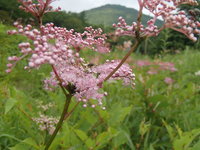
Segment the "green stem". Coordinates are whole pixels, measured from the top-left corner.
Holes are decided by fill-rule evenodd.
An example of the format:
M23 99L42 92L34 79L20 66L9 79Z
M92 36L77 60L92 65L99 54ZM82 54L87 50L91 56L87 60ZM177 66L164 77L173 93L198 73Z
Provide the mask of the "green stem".
M45 150L48 150L53 141L57 134L60 129L61 128L66 115L71 101L72 95L70 94L68 94L67 97L63 111L59 121L56 127L56 128L53 133L50 139L46 144Z
M74 111L79 104L80 102L81 101L77 102L75 106L73 107L69 113L66 113L64 120L66 120Z

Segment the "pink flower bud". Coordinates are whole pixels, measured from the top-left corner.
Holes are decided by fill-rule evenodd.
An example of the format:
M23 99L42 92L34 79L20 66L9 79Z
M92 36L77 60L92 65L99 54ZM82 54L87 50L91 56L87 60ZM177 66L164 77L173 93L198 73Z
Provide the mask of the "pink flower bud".
M6 72L6 73L10 73L12 70L11 69L7 69Z
M34 67L36 65L32 62L29 62L29 67Z
M9 68L13 66L13 64L7 64L8 69Z

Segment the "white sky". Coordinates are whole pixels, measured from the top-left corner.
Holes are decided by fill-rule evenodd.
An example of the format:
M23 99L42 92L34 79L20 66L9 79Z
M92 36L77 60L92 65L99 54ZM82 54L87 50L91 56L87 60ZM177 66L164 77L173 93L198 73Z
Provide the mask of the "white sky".
M52 4L56 7L59 6L63 9L62 10L74 12L80 12L84 10L86 10L97 7L107 4L119 4L130 8L134 8L138 9L138 4L137 0L58 0Z

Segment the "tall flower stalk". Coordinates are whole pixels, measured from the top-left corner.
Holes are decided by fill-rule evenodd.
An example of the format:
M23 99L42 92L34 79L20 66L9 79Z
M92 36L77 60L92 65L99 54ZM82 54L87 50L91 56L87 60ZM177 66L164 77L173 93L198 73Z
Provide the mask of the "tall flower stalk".
M36 2L31 0L18 0L22 5L20 8L32 14L38 21L39 29L35 29L30 25L23 26L17 22L13 25L18 29L14 30L8 31L9 34L19 34L25 36L30 41L21 43L19 45L21 56L12 56L7 59L11 62L7 65L8 69L5 71L10 73L18 61L27 58L29 63L24 68L28 70L35 68L39 69L42 64L49 64L53 68L49 78L44 81L44 87L48 90L53 90L57 87L61 88L66 98L63 111L54 131L49 140L47 140L45 150L48 150L60 129L65 119L69 117L76 107L80 104L84 107L100 107L105 110L102 99L108 94L106 92L102 92L103 83L108 80L123 80L125 85L134 85L135 76L130 66L124 62L138 47L146 38L156 36L163 30L166 28L170 28L184 34L194 42L198 39L194 36L200 33L200 23L193 18L188 16L184 11L180 11L176 8L182 4L186 4L197 5L197 1L193 0L138 0L139 6L139 11L137 19L132 25L128 25L122 17L119 18L119 23L112 25L117 28L115 34L120 36L127 35L133 37L135 41L134 45L124 57L122 60L109 60L102 64L96 66L88 67L89 62L85 61L80 55L79 52L83 50L88 49L101 53L109 53L109 48L105 46L106 35L102 31L101 29L94 29L91 27L86 27L84 33L76 33L73 29L69 30L61 27L56 27L52 22L45 25L42 24L42 19L45 13L61 10L59 8L54 10L51 4L54 0L37 0ZM153 19L148 20L146 28L141 22L142 14L144 7L154 15ZM76 97L77 103L71 111L68 110L72 97ZM155 25L156 21L160 16L163 20L164 24L160 27Z

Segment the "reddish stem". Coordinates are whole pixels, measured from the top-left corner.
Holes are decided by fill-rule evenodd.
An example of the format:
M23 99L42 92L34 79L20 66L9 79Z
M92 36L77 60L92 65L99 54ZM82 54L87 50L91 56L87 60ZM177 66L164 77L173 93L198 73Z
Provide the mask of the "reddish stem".
M115 69L104 79L104 82L108 80L108 79L112 77L112 76L124 63L127 59L132 53L136 48L137 50L138 45L139 47L140 41L138 40L137 39L134 45L131 49L124 57Z

